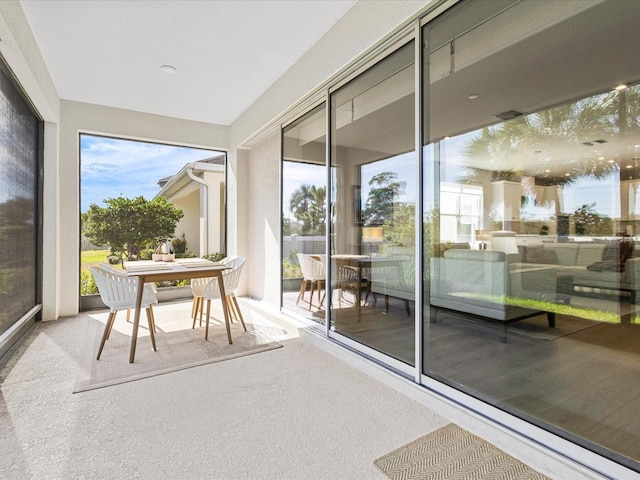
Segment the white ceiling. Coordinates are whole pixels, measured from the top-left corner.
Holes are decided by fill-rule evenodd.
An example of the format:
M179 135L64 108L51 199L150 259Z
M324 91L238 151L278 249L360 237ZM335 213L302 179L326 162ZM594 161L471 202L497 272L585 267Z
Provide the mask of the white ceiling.
M343 16L358 0L284 0L140 1L98 0L92 1L20 0L61 99L91 103L192 120L228 125L236 119ZM173 65L178 70L174 75L160 72L160 65Z

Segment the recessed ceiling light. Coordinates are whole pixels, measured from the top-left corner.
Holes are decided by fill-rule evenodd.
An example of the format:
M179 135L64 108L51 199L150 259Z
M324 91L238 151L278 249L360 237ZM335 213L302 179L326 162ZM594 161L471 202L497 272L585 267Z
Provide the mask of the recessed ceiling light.
M479 94L475 93L468 95L468 99L475 99L479 98Z
M545 173L549 173L552 171L549 169L545 169L545 171L544 169Z
M565 176L568 177L572 174L569 173L565 173Z
M625 90L628 86L625 84L620 84L616 86L613 88L617 91L621 91Z
M633 168L633 166L631 165L627 165L626 168L629 169Z
M609 162L607 163L615 163L615 160L611 159L607 161Z
M600 156L599 158L598 156L598 160L603 160L606 158L604 156Z
M170 74L175 74L177 71L178 70L174 67L170 65L162 65L161 67L160 65L160 69L163 73Z

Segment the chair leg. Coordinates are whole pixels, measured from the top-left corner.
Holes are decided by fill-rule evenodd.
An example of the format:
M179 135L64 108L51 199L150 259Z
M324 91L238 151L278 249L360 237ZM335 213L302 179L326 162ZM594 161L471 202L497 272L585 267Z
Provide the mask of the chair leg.
M151 316L151 319L153 323L153 329L154 333L158 333L157 332L155 321L155 317L152 305L149 305L149 312Z
M231 297L227 294L227 309L229 312L229 319L230 317L232 324L234 320L238 321L238 315L236 311L235 307L231 301Z
M303 279L299 293L296 303L296 305L298 304L300 300L303 296L304 292L306 289L306 283L307 281Z
M99 360L104 346L107 339L112 326L115 319L116 312L110 312L103 334L100 346L97 355L96 359Z
M205 336L205 340L208 340L209 320L210 316L210 312L211 300L209 299L207 299L207 306L206 319ZM201 313L202 315L202 310Z
M241 323L246 333L247 330L237 299L234 295L231 298L239 317Z
M200 305L199 303L200 311L199 322L199 326L202 327L202 320L204 308L204 297L200 297Z
M315 282L312 281L310 282L311 286L311 290L309 302L309 310L311 310L313 297L314 290L315 286Z
M113 329L113 325L114 325L117 314L117 309L113 314L113 319L109 327L109 329L107 333L107 341L110 337L111 333Z
M225 319L225 323L227 334L228 339L228 343L231 344L233 343L231 335L230 324L228 310L228 308L226 314L224 315ZM221 299L222 302L226 301L226 299ZM223 306L223 312L224 310L224 304Z
M146 310L147 320L151 339L153 348L154 351L158 351L156 350L155 331L155 324L153 318L153 314L149 306Z
M195 319L196 314L197 310L198 297L194 296L192 302L192 312L191 317ZM194 322L194 327L195 325L195 320Z
M198 316L201 300L202 302L202 297L194 297L194 302L192 315L193 321L192 325L192 329L195 329L195 324Z
M128 307L127 310L126 322L129 323L130 321L131 307Z

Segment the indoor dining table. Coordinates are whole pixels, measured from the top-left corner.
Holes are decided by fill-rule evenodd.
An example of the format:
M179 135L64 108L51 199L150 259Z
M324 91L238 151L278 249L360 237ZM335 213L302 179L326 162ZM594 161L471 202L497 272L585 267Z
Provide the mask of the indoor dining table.
M214 277L218 279L221 298L226 298L224 287L223 272L230 267L207 260L196 258L191 259L182 259L172 262L138 261L124 262L128 277L138 277L137 293L133 328L130 352L130 363L134 363L144 286L146 282L153 282ZM223 311L229 344L233 344L230 329L230 320L227 302L222 301ZM205 333L205 341L209 335Z

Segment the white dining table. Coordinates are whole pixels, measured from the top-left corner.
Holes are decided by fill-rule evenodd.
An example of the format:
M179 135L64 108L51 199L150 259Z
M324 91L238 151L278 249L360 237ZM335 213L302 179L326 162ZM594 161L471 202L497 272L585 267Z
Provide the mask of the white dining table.
M168 281L199 278L217 277L221 298L226 298L224 286L223 272L231 267L202 259L181 259L173 262L139 261L131 261L124 264L128 277L138 277L137 293L129 362L134 363L143 294L145 283L151 282ZM223 301L222 305L229 344L233 344L230 329L230 320L227 302ZM205 335L205 340L208 340L208 330Z

